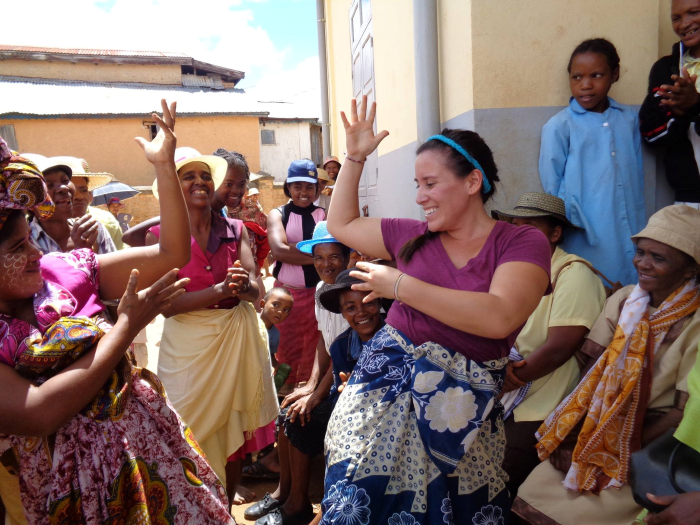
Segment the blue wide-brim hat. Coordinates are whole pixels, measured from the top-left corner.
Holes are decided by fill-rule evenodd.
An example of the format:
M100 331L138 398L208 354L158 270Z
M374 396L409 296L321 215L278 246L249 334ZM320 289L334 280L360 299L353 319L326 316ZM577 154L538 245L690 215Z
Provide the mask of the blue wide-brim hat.
M325 243L341 243L329 233L327 227L327 221L320 221L315 226L312 239L299 242L296 246L299 251L308 254L312 254L314 245Z

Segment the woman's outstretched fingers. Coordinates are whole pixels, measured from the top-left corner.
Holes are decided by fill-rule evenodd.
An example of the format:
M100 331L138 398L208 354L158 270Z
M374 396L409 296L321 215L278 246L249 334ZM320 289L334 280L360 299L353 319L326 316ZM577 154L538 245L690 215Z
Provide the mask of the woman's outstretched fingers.
M345 129L348 129L350 126L351 125L346 116L344 111L341 111L340 113L341 119L343 123Z
M177 270L170 270L155 283L147 290L147 297L153 297L159 294L170 285L176 281L177 277Z
M362 299L362 301L365 304L369 303L375 300L376 299L381 299L382 297L381 295L377 294L373 291Z
M354 97L351 101L351 118L350 122L354 124L358 121L357 106L357 101Z
M185 292L184 288L189 284L190 280L189 278L183 278L169 285L160 292L159 295L162 300L172 299L174 297L181 295Z
M358 118L361 122L362 121L366 120L367 112L367 96L363 95L361 99L361 102L359 108L358 114Z
M135 295L137 292L138 283L139 275L139 271L136 269L132 269L124 294L125 298L126 296Z

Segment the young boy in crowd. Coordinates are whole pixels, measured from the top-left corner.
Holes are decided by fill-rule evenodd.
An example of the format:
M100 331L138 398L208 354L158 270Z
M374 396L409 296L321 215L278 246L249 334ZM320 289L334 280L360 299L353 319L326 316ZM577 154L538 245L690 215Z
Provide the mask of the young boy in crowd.
M505 409L504 417L507 442L503 467L510 477L508 488L513 498L528 475L540 463L535 447L537 441L535 433L543 421L571 391L579 382L579 367L574 356L601 312L606 294L601 281L585 260L562 249L561 244L565 236L576 228L567 220L564 200L542 193L525 193L520 198L515 209L506 212L492 211L493 217L521 226L531 226L540 230L548 238L552 252L551 269L553 292L543 297L516 340L507 369L501 401Z
M293 297L289 291L282 287L275 287L268 291L260 303L261 312L260 317L264 324L267 330L272 366L277 372L279 364L275 358L280 340L280 334L275 325L284 321L289 315L293 306L294 301Z

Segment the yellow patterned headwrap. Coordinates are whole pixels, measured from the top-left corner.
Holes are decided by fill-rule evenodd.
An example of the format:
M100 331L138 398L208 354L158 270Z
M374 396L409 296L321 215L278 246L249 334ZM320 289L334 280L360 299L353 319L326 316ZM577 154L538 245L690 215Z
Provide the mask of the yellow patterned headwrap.
M54 205L49 197L44 177L35 164L31 161L22 157L16 152L12 151L0 136L0 230L13 210L31 210L41 218L47 218L53 213Z

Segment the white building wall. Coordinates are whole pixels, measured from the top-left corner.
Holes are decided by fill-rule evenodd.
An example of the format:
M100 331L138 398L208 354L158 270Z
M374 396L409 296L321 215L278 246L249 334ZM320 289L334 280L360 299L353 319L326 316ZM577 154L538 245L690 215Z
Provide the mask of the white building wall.
M310 123L306 122L260 121L260 130L275 130L275 144L262 144L262 133L260 133L260 160L261 170L273 176L276 182L285 182L289 165L294 160L305 158L313 159L311 151Z

